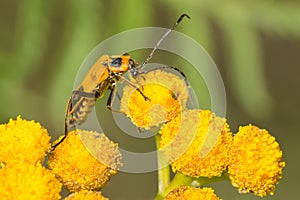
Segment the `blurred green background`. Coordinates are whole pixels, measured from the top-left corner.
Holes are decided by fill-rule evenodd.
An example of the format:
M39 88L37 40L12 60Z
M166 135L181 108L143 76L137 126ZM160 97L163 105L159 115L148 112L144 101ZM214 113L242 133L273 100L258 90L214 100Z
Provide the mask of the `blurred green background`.
M296 199L297 194L300 164L299 157L300 131L300 94L299 90L300 82L300 2L289 0L246 0L242 1L234 0L173 0L163 1L159 0L147 1L134 0L122 1L113 0L109 1L89 0L90 1L70 0L66 1L12 0L0 2L0 89L1 93L0 108L0 123L7 122L10 117L15 118L19 115L26 119L33 119L42 123L54 138L63 133L65 104L72 90L76 73L84 59L95 46L108 37L125 30L147 26L170 27L181 13L188 13L192 18L179 25L177 30L193 38L207 50L216 63L222 75L226 89L227 99L227 119L234 133L240 125L251 123L267 129L277 138L284 153L284 159L287 163L281 182L277 187L274 195L264 199ZM156 192L156 172L141 174L118 173L104 189L104 194L111 199L133 200L138 199L152 200ZM227 181L212 185L219 196L223 199L260 199L251 195L240 195ZM110 114L104 107L107 98L107 94L99 103L97 107L103 110L103 114ZM191 82L197 82L189 77L189 72L185 72ZM144 57L134 58L140 62L143 61ZM112 132L119 132L114 127L110 127Z

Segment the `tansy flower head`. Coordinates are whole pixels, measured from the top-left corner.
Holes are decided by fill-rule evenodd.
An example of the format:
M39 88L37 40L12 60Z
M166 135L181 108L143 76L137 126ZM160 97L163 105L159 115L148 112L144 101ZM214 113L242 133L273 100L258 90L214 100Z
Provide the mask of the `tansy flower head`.
M90 191L86 190L81 190L81 191L74 193L73 193L64 199L65 200L108 200L108 198L103 197L101 193L101 192Z
M183 186L179 187L170 192L164 199L165 200L220 200L220 198L216 196L213 189L209 188L195 188L187 186Z
M258 196L264 196L268 194L274 194L275 187L282 175L282 170L285 164L282 160L282 153L279 146L274 137L269 134L267 130L258 128L258 127L249 124L248 126L240 127L238 133L233 138L233 143L231 153L231 161L228 169L229 177L233 185L238 188L241 193L247 193L252 192Z
M154 70L142 75L138 76L135 83L139 88L150 100L145 100L143 96L134 88L128 85L124 87L123 94L120 107L123 112L129 117L136 126L143 128L148 129L153 126L158 126L162 123L168 121L174 117L185 108L188 97L188 89L184 80L180 78L174 74L165 72L160 70Z
M13 165L6 165L4 168L0 169L0 195L1 199L12 200L24 200L28 199L33 200L39 200L43 199L52 200L60 199L61 184L50 171L43 167L39 163L34 165L26 163L21 163Z
M39 123L32 121L23 120L19 115L16 120L9 119L9 123L0 125L0 162L7 164L26 162L29 163L34 164L42 161L46 154L46 152L50 147L50 137L46 129L42 127Z
M61 182L71 191L78 191L83 189L90 190L95 190L101 188L117 171L121 165L121 156L118 150L118 146L109 140L104 134L100 134L92 131L77 130L69 133L64 141L59 145L55 149L49 156L48 165Z
M187 110L163 126L160 132L162 136L161 139L160 146L166 157L169 162L172 163L172 167L173 171L178 171L186 175L194 177L204 177L221 176L222 173L228 165L229 161L229 151L232 140L232 136L228 125L224 119L216 116L208 110Z

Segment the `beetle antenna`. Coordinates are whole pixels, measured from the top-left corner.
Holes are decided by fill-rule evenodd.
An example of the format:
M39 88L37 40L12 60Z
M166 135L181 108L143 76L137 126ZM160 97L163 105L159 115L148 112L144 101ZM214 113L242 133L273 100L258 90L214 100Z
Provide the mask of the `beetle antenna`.
M151 52L147 58L140 66L140 68L143 68L145 64L147 64L152 57L154 53L158 48L161 43L167 36L171 31L173 31L182 20L185 16L186 17L189 19L191 18L186 14L182 14L178 19L174 25L173 23L173 26L169 29L168 30L161 38L156 44Z

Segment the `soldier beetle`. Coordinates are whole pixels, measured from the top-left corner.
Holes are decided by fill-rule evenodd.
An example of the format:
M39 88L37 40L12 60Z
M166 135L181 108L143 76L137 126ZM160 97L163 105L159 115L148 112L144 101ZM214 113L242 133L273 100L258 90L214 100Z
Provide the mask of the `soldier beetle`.
M133 77L134 77L142 73L142 68L148 63L159 46L166 36L173 30L174 30L184 17L191 18L186 14L182 14L178 19L174 25L166 32L156 44L149 55L143 63L139 65L134 61L128 53L124 53L123 55L115 56L104 55L99 58L96 62L90 69L77 89L73 91L69 100L67 104L66 110L65 121L65 136L58 142L52 146L52 150L61 143L65 138L68 133L68 128L73 128L83 123L87 119L88 114L95 105L96 101L103 96L104 92L108 89L110 90L110 94L107 102L106 107L112 111L116 111L112 109L112 101L114 98L116 92L115 88L116 84L119 80L123 80L127 84L135 88L143 97L147 101L151 100L146 96L143 93L140 89L123 76L127 72L129 71ZM179 69L170 66L170 68L174 69L181 73L185 77L183 73Z

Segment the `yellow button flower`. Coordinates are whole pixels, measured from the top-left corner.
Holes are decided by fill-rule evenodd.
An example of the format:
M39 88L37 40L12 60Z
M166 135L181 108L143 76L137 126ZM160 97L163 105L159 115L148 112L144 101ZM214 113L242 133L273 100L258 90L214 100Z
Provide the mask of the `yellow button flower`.
M215 194L213 189L211 188L195 188L187 186L183 186L179 187L170 192L164 199L165 200L220 200L220 198Z
M178 171L186 175L194 177L206 177L221 176L223 171L226 169L229 163L229 152L232 139L232 135L229 129L229 127L224 118L221 118L216 116L208 110L187 110L163 126L160 132L162 136L161 137L160 146L167 159L172 165L173 171Z
M123 90L123 95L121 101L120 107L121 111L125 113L132 121L136 126L143 128L148 129L153 126L158 126L162 123L168 121L174 117L185 108L188 97L188 89L184 80L180 78L174 74L166 72L159 70L155 70L139 76L135 79L137 81L133 83L139 87L139 89L151 100L145 100L143 96L134 88L132 86L126 85Z
M34 165L26 163L19 163L21 164L10 165L6 165L4 168L0 169L0 195L1 199L10 200L28 200L26 199L35 200L42 200L40 199L49 200L53 200L60 199L61 184L50 171L43 167L39 164Z
M108 200L108 198L103 197L101 193L99 192L90 191L86 190L81 190L81 191L74 193L65 198L64 200Z
M112 142L103 134L91 131L78 130L69 132L65 140L59 145L49 155L48 165L53 172L58 178L70 191L75 192L83 189L90 190L95 190L101 188L117 171L121 165L121 155L118 150L118 146Z
M8 164L25 162L33 164L40 162L45 158L46 152L50 147L50 137L46 129L42 127L39 123L32 121L23 120L19 115L16 120L10 119L8 123L0 125L0 163Z
M229 177L233 185L238 188L241 193L247 193L251 192L258 196L264 196L268 194L274 194L275 187L282 175L282 170L285 164L282 160L282 153L279 146L274 137L270 135L268 131L264 129L260 129L257 127L249 124L248 126L240 127L238 133L234 136L231 155L231 162L228 169Z

